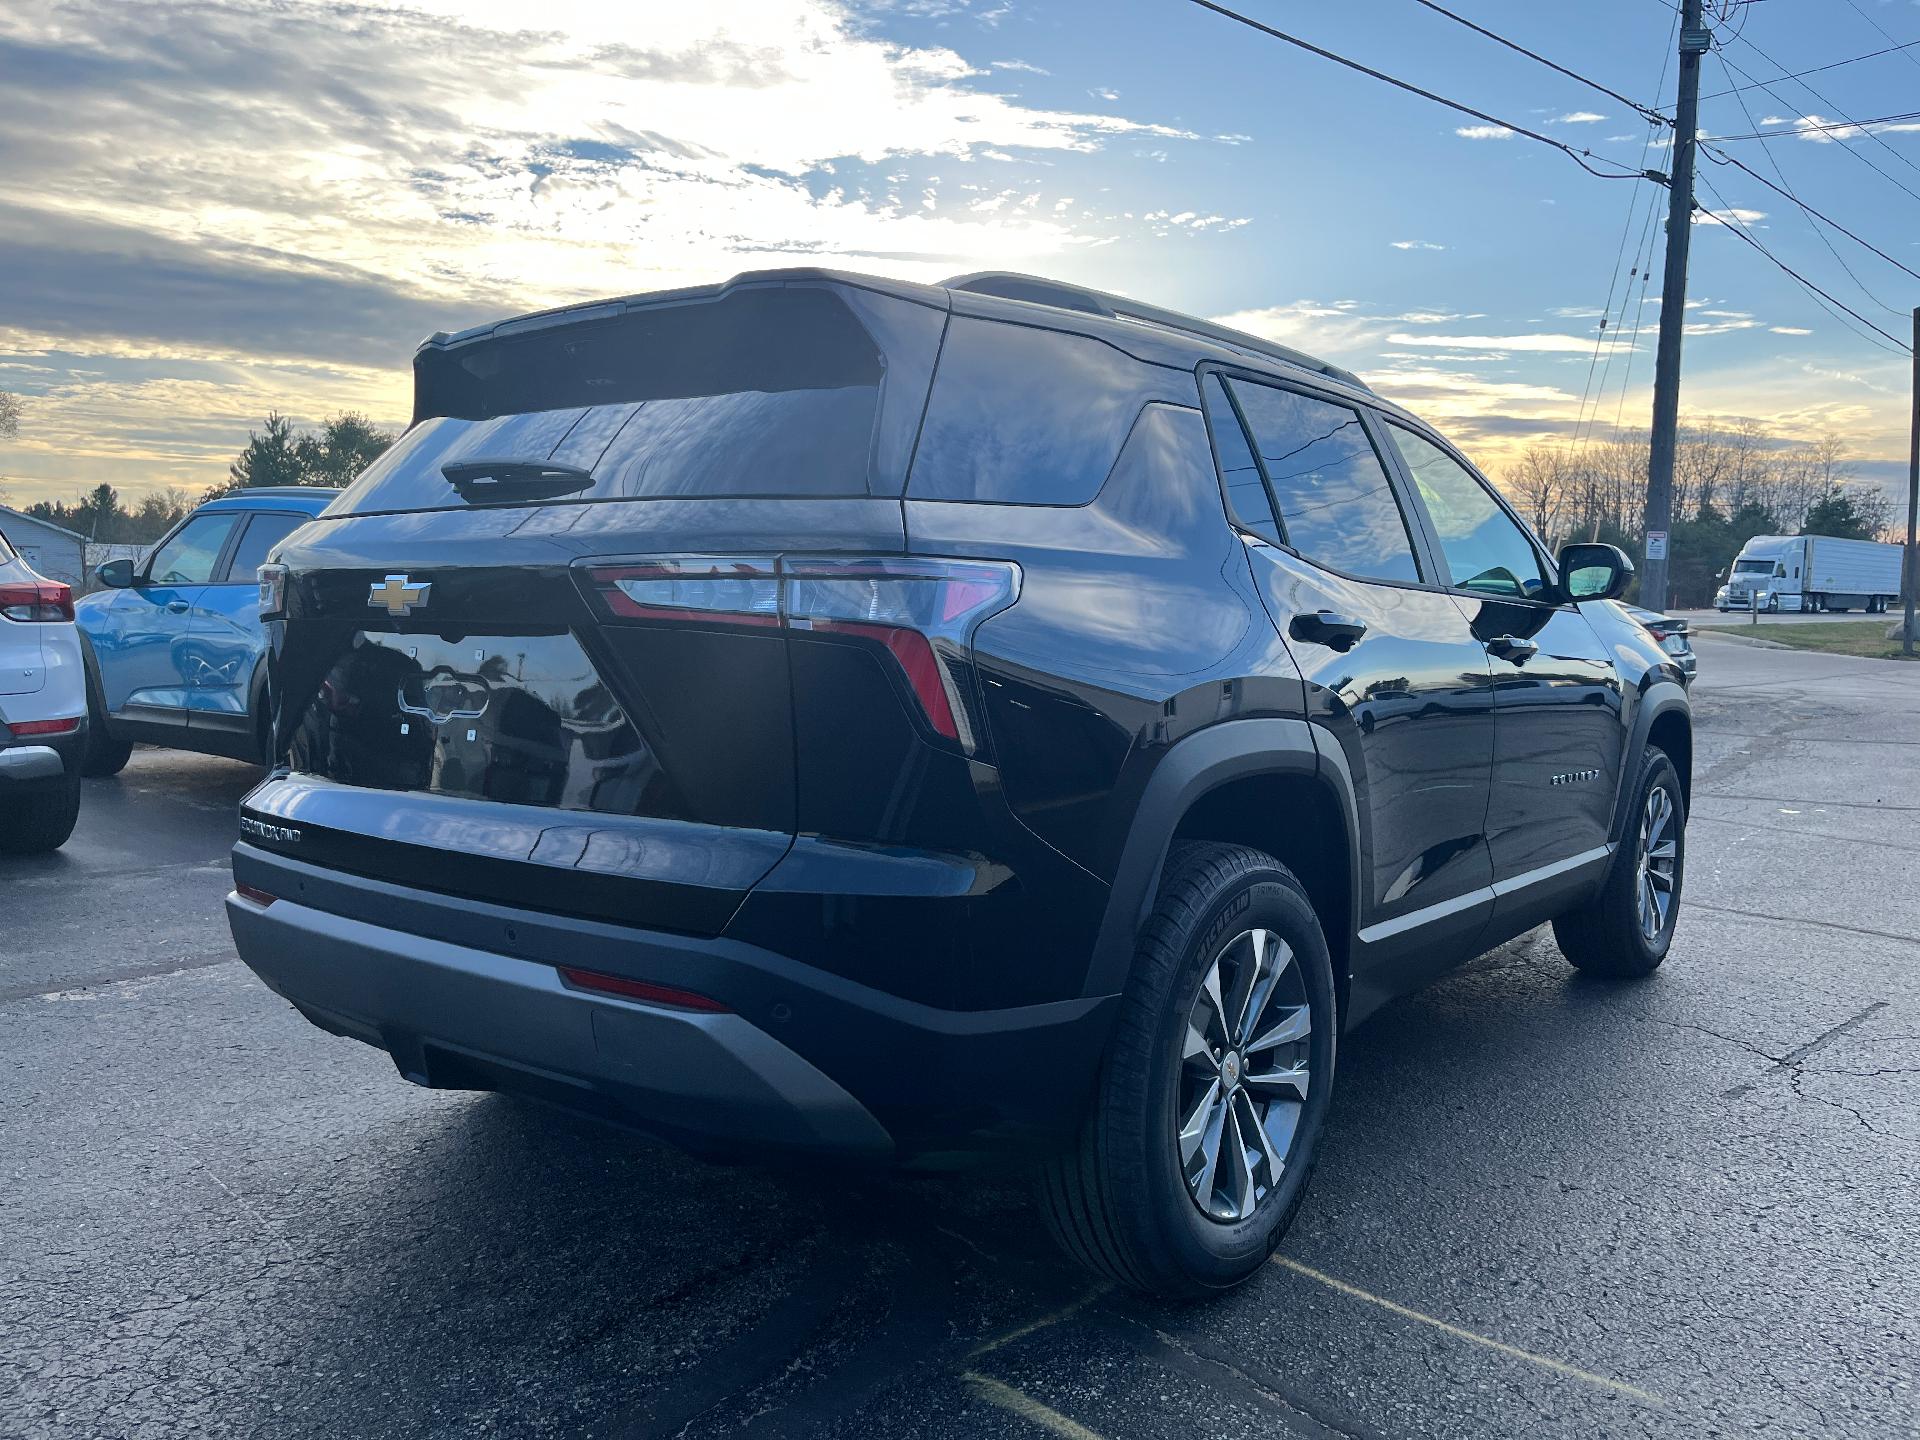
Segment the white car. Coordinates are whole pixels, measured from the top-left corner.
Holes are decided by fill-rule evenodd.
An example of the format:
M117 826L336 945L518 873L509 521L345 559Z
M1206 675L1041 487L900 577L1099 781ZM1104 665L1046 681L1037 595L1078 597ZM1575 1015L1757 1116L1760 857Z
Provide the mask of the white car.
M64 844L74 828L80 804L80 762L86 741L87 707L83 664L70 586L45 579L28 567L0 533L0 853L33 853L53 850Z

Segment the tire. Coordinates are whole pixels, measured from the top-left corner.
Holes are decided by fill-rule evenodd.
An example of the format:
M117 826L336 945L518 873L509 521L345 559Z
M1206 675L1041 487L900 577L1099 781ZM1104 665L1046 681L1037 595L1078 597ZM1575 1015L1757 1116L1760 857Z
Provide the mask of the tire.
M1327 946L1311 904L1295 876L1270 856L1239 845L1179 844L1170 855L1154 909L1144 925L1093 1103L1074 1142L1045 1163L1038 1185L1039 1206L1058 1244L1094 1273L1159 1298L1180 1299L1215 1295L1255 1275L1281 1240L1305 1194L1333 1087L1338 1014ZM1192 1016L1203 1012L1203 980L1215 975L1226 1008L1255 1011L1222 1060L1185 1045ZM1221 1116L1183 1144L1182 1118ZM1243 1117L1256 1148L1240 1147L1240 1166L1229 1161ZM1224 1105L1210 1102L1222 1077L1232 1088ZM1219 1166L1209 1172L1203 1163L1210 1134ZM1265 992L1249 995L1243 981L1250 970ZM1254 946L1254 935L1265 934L1263 969ZM1276 1084L1277 1071L1297 1078L1304 1068L1305 1080ZM1279 1176L1260 1150L1278 1151Z
M31 854L48 852L59 848L70 836L77 821L81 798L81 777L76 773L65 778L58 785L11 798L0 792L0 853Z
M1651 974L1667 956L1680 909L1685 863L1685 809L1678 774L1665 752L1649 745L1642 754L1639 777L1631 795L1628 834L1615 856L1601 891L1585 905L1553 920L1554 936L1568 962L1586 974L1615 979L1641 978ZM1669 862L1666 911L1652 910L1658 922L1650 934L1641 906L1641 854L1647 838L1647 823L1655 792L1663 793L1668 810L1664 829L1654 833L1670 838L1672 850ZM1650 880L1648 893L1657 895L1662 886ZM1658 849L1651 873L1659 874Z
M98 778L116 775L126 766L131 754L132 742L112 736L93 666L89 663L86 668L86 684L89 724L86 744L79 767L81 775Z

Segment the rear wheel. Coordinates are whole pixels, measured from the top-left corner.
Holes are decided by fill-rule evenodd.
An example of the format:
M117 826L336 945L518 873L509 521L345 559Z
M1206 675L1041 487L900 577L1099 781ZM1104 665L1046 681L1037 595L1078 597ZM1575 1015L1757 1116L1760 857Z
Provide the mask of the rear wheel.
M65 777L58 785L11 798L0 790L0 852L18 854L41 853L59 848L70 836L76 824L81 800L80 776L76 773Z
M90 777L107 777L119 773L128 762L132 748L132 742L112 736L93 666L86 666L86 684L89 724L86 744L80 763L80 774Z
M1627 838L1616 853L1604 886L1592 902L1553 921L1556 941L1569 962L1586 973L1613 978L1636 978L1650 974L1667 956L1679 911L1685 860L1684 803L1677 771L1665 752L1651 746L1644 750Z
M1168 1299L1204 1296L1245 1281L1271 1255L1302 1200L1333 1087L1337 1019L1329 954L1312 906L1295 877L1270 856L1239 846L1205 843L1179 846L1171 857L1155 908L1146 925L1093 1106L1075 1143L1046 1164L1038 1190L1050 1230L1068 1253L1097 1274Z

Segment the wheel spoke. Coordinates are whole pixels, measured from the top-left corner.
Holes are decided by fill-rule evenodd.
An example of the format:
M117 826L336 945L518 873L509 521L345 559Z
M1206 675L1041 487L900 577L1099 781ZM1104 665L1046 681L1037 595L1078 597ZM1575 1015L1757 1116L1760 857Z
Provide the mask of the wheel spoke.
M1672 862L1677 856L1677 844L1672 840L1665 840L1648 848L1647 857L1651 862Z
M1269 932L1256 928L1246 935L1251 957L1241 968L1242 983L1236 985L1237 1003L1234 1008L1234 1021L1229 1034L1230 1044L1239 1045L1259 1011L1255 996L1262 996L1263 984L1267 977Z
M1221 979L1218 958L1209 969L1201 988L1200 997L1211 1008L1213 1024L1218 1028L1217 1042L1225 1046L1231 1043L1232 1030L1227 1018L1227 1010L1221 991Z
M1266 1031L1245 1046L1245 1053L1249 1055L1306 1039L1311 1032L1311 1015L1309 1006L1301 1005L1294 1008Z
M1264 1094L1278 1095L1285 1092L1302 1101L1306 1099L1311 1076L1308 1067L1303 1066L1261 1073L1247 1073L1243 1078L1242 1084L1249 1089Z
M1248 1144L1243 1131L1241 1106L1230 1106L1230 1123L1236 1192L1233 1218L1241 1219L1252 1213L1256 1202L1256 1183L1248 1153Z
M1210 1081L1197 1103L1183 1124L1179 1136L1183 1165L1189 1163L1202 1145L1220 1094L1220 1082L1215 1079Z
M1649 882L1656 891L1670 895L1674 885L1673 876L1669 873L1650 868L1647 874Z
M1197 1030L1190 1019L1186 1028L1182 1056L1183 1063L1198 1061L1210 1069L1217 1071L1219 1063L1205 1036Z
M1239 1100L1245 1110L1243 1130L1250 1128L1266 1174L1266 1185L1269 1190L1278 1185L1284 1169L1284 1160L1275 1150L1270 1136L1265 1129L1264 1118L1255 1111L1251 1098L1243 1093Z

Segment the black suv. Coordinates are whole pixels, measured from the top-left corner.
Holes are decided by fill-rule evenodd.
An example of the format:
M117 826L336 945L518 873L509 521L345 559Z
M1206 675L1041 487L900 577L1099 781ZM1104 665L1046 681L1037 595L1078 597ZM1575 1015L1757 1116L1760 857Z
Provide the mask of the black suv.
M577 306L429 339L415 357L416 409L409 432L260 572L272 647L276 769L243 803L229 912L240 956L316 1025L381 1047L415 1083L543 1096L715 1152L814 1151L933 1166L998 1151L1042 1156L1041 1205L1068 1251L1113 1278L1160 1294L1201 1294L1245 1279L1271 1251L1300 1201L1334 1086L1337 1034L1444 969L1549 919L1573 964L1607 976L1644 976L1665 957L1676 920L1692 739L1686 693L1672 659L1613 602L1632 569L1611 546L1570 545L1555 562L1456 450L1346 372L1252 337L1120 298L1020 276L978 274L936 288L816 270L780 270L706 288Z

